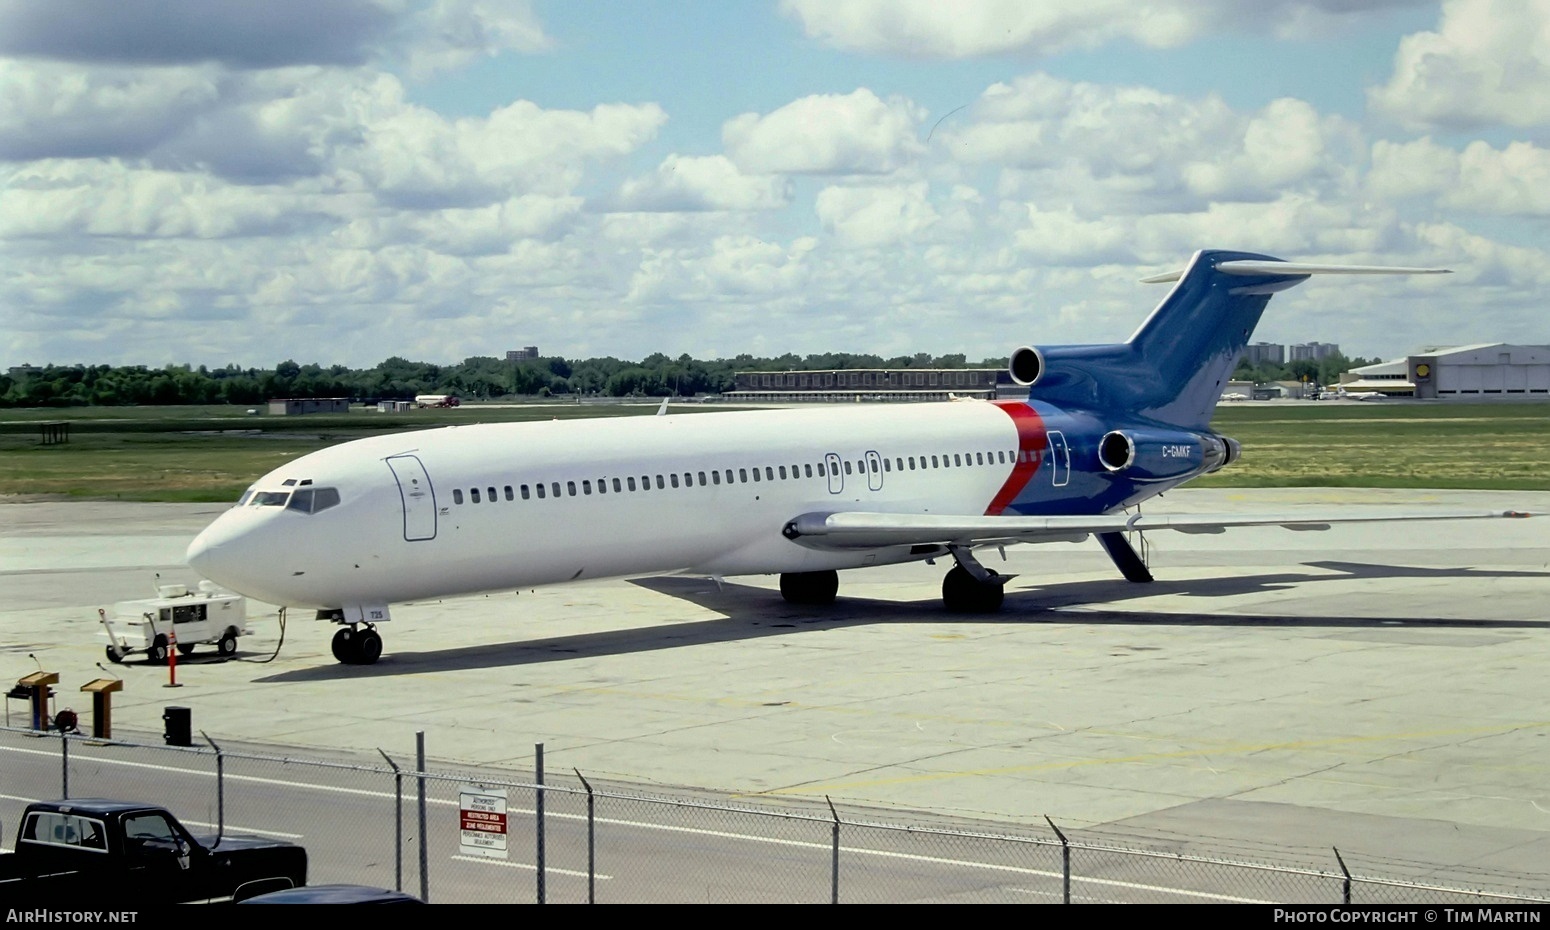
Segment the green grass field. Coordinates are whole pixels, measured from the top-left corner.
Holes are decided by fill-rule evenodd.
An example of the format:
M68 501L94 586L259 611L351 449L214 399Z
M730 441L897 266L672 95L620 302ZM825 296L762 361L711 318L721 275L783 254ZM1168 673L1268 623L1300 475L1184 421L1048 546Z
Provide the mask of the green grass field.
M378 433L450 424L656 413L655 405L581 405L557 403L524 407L465 406L454 410L419 410L393 415L365 412L328 416L251 416L241 407L160 407L6 411L0 415L0 494L153 501L233 501L254 479L289 459L332 444ZM1243 443L1243 458L1221 472L1192 482L1201 487L1276 487L1303 486L1550 490L1550 404L1415 404L1399 401L1378 404L1250 403L1221 406L1213 427ZM69 442L45 446L39 424L69 422ZM673 407L676 416L726 408Z

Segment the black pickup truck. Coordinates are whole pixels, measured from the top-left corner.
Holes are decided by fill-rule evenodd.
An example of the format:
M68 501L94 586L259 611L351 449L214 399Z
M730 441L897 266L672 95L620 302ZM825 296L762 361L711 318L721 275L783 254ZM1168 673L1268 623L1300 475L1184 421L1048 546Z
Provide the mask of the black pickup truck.
M12 853L0 854L0 899L16 904L99 904L120 909L189 902L225 901L307 884L307 852L300 845L248 836L195 836L163 807L119 800L83 798L32 803L25 809Z

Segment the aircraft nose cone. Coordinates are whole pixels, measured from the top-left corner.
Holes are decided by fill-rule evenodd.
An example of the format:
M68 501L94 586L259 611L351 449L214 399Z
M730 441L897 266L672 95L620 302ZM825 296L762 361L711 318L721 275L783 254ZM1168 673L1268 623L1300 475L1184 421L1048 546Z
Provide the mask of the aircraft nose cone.
M243 546L240 540L240 533L223 518L210 525L191 542L186 553L186 562L203 577L239 593L247 594L243 568L244 564L250 562L242 554Z

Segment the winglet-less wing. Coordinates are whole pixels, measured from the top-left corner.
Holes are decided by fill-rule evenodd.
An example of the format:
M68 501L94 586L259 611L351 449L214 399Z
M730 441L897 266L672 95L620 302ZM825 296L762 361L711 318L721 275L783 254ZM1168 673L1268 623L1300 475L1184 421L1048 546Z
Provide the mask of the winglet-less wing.
M1354 516L1349 512L1337 515L1284 514L1252 516L1192 514L1174 515L1111 514L1087 516L1000 517L848 512L803 514L787 523L783 535L796 542L817 549L846 549L906 545L956 545L981 546L1023 542L1079 541L1090 534L1164 530L1200 534L1219 534L1232 527L1277 526L1293 530L1324 530L1335 524L1439 520L1519 518L1531 515L1518 511L1464 512L1371 512Z

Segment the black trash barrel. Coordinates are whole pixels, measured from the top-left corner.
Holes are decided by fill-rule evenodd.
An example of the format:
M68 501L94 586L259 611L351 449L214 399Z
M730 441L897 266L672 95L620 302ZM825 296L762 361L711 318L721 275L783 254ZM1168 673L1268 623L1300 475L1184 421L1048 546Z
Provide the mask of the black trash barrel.
M163 715L165 729L164 736L166 745L186 747L192 747L191 711L189 707L173 706L167 706Z

